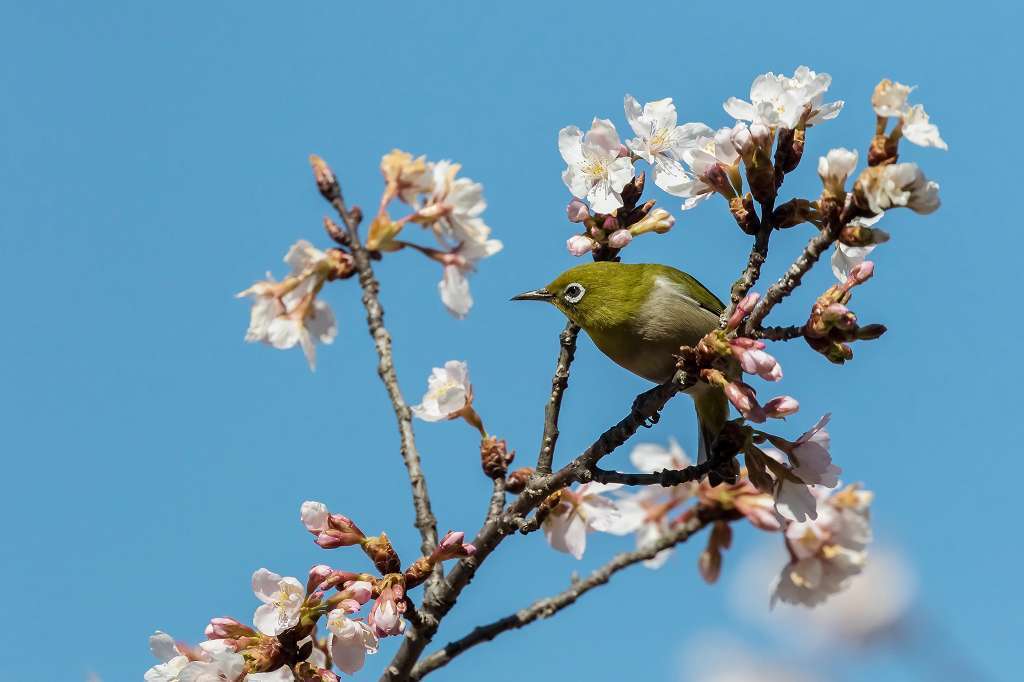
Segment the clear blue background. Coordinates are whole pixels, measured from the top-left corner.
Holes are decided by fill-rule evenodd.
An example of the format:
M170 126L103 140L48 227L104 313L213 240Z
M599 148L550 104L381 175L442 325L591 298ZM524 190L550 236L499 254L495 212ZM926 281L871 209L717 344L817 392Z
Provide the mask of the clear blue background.
M857 346L855 362L838 369L796 344L776 349L803 410L785 429L793 436L825 410L834 411L834 453L849 480L865 480L875 491L878 540L904 549L919 575L922 612L947 635L942 648L956 648L993 679L1015 679L1021 627L1017 372L1018 207L1021 10L1009 3L711 3L403 3L5 2L0 13L0 244L6 319L0 341L2 493L0 680L75 680L94 670L106 681L137 680L151 663L145 637L156 628L197 640L209 615L252 616L249 576L257 566L300 576L316 561L365 568L357 551L320 552L297 522L302 499L322 499L372 532L387 530L408 560L418 545L390 410L376 373L354 281L329 287L341 332L312 375L300 355L241 343L249 310L231 296L270 269L282 274L281 256L298 237L326 244L319 225L326 208L314 189L305 157L314 151L332 162L351 200L372 211L379 195L378 158L393 147L457 161L488 190L487 220L507 247L472 279L476 307L465 322L447 316L436 297L437 266L410 252L387 257L378 268L403 389L416 402L431 367L453 357L468 360L484 419L530 462L534 457L561 321L551 309L507 302L510 294L540 285L573 262L562 246L569 233L555 137L558 128L607 115L625 132L621 96L675 97L682 119L727 124L721 101L746 93L755 74L805 64L834 76L831 94L848 102L840 117L810 133L805 164L782 194L816 194L815 160L832 145L865 146L873 129L870 90L885 75L914 85L952 151L906 149L942 187L943 209L926 218L899 211L885 222L894 240L877 252L878 274L853 300L861 319L890 325L882 341ZM436 675L441 680L495 679L678 679L687 640L709 628L757 638L757 629L734 618L723 586L706 587L693 570L698 546L687 546L660 573L634 569L559 617L475 650ZM559 589L630 541L595 536L582 563L550 551L539 534L509 541L466 592L437 642ZM625 257L674 263L724 293L746 255L747 243L716 199L681 217L672 234L638 240ZM441 528L477 529L488 497L471 430L458 423L415 425ZM647 385L608 363L583 339L566 403L558 462L576 454ZM912 656L895 652L832 672L851 681L929 679ZM693 449L691 407L680 399L644 440L679 437ZM775 318L780 323L803 321L809 302L832 278L823 266ZM776 237L766 275L777 276L809 235L800 227ZM766 537L744 528L726 562L726 581L742 555ZM392 639L361 676L371 680L398 644ZM679 201L656 194L674 212Z

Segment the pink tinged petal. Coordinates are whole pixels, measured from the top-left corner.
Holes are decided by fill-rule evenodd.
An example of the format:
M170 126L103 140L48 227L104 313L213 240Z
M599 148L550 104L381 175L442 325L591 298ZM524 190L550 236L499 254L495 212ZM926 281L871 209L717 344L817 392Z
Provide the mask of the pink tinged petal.
M765 412L769 417L779 419L796 413L799 409L799 404L797 400L790 396L779 396L768 401L764 406Z
M568 239L566 243L567 249L571 255L579 257L590 253L596 246L596 242L592 239L583 235L574 235Z
M585 203L574 197L569 203L567 207L567 216L570 222L575 223L580 223L586 220L590 215L588 208Z
M618 154L621 143L617 132L613 123L608 119L601 119L595 117L588 132L584 141L584 146L593 149L598 149L610 156L614 156Z
M875 245L871 245L859 247L846 246L838 242L833 253L831 261L832 271L835 276L841 283L845 283L849 277L850 271L865 260L868 255L876 248Z
M613 248L620 249L624 248L632 241L632 233L627 229L619 229L611 234L608 239L608 245Z

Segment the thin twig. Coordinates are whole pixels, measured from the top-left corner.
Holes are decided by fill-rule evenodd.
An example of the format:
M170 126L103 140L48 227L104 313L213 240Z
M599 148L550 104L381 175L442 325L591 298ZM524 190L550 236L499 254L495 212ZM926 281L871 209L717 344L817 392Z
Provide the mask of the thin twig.
M421 534L421 553L427 557L437 545L436 519L432 511L427 485L421 466L412 426L412 414L401 393L393 360L390 335L383 323L383 310L379 298L379 284L375 276L368 251L363 247L358 232L358 228L361 215L355 210L348 211L339 187L329 200L345 223L349 243L362 292L362 299L367 315L367 325L378 355L378 374L388 393L397 421L400 438L400 449L407 471L411 486L415 515L415 524Z
M787 341L803 337L805 329L801 326L792 325L790 326L773 326L760 328L756 329L751 332L751 338L773 341Z
M538 600L528 607L488 624L477 627L462 638L452 641L443 648L426 657L412 669L409 679L416 680L449 663L452 659L478 644L492 640L502 633L523 627L539 619L548 618L574 603L585 593L608 582L614 574L633 565L652 558L662 551L685 541L709 524L726 517L727 513L718 508L700 510L690 518L675 526L666 534L650 545L638 550L619 554L585 578L574 582L570 587L556 595Z
M472 543L476 549L474 554L458 562L435 590L426 595L420 610L423 626L407 632L400 648L381 677L381 682L397 682L407 679L414 665L435 634L439 623L455 604L462 591L472 580L480 566L505 537L516 531L523 518L553 492L578 481L591 481L593 468L601 458L609 454L629 439L643 426L649 426L656 422L666 403L680 391L691 385L692 381L685 374L637 396L628 415L602 434L587 450L553 474L535 477L502 514L487 521Z
M579 327L568 321L560 336L560 349L552 382L551 393L544 412L544 428L541 445L536 467L536 472L542 475L550 473L556 444L559 434L558 423L562 398L568 384L570 367L574 358Z
M760 276L762 267L768 256L769 243L773 228L771 220L771 215L774 208L774 198L771 201L760 203L760 226L749 254L747 264L740 276L733 284L730 291L730 303L720 317L720 323L723 328L735 309L736 306L757 282Z
M843 225L840 220L827 221L821 231L809 241L804 250L790 266L780 279L769 287L765 295L756 305L744 325L745 334L759 327L773 307L793 292L804 276L820 258L823 253L836 241Z

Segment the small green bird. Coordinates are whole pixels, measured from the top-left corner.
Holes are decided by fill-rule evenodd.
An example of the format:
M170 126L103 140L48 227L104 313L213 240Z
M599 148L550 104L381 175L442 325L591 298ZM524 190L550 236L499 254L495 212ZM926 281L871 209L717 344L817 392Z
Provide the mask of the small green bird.
M588 334L601 351L620 366L650 381L662 383L672 378L676 368L676 356L681 345L696 345L703 336L717 327L725 305L694 277L671 267L655 264L626 264L614 262L593 262L571 268L543 288L518 294L511 300L533 300L549 302ZM722 389L699 383L687 391L694 401L700 426L698 462L707 459L708 448L728 418L728 402Z

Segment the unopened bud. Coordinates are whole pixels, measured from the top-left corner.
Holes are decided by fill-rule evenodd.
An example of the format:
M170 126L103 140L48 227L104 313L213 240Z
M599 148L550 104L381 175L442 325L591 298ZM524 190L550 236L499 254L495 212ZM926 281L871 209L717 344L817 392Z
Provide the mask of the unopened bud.
M848 288L864 283L872 277L874 272L874 263L871 261L864 261L854 266L850 271L846 284Z
M401 563L398 555L386 534L382 532L379 536L365 538L362 542L362 548L381 574L396 573L400 571Z
M607 233L613 232L619 229L619 222L615 216L610 215L605 217L601 224L601 228Z
M333 201L341 197L340 188L333 172L324 160L320 157L316 155L310 155L309 161L313 170L314 176L318 189L324 198L329 201Z
M783 128L779 130L775 158L775 166L781 173L788 173L792 171L799 165L804 150L805 134L805 129L791 129Z
M746 316L750 314L759 300L760 296L757 292L749 292L737 303L735 308L727 323L727 329L731 330L736 329Z
M628 230L634 238L635 237L650 232L661 234L667 233L675 225L675 218L666 210L658 208L650 211L639 221L629 226Z
M482 469L487 476L493 479L503 478L514 458L514 452L509 452L505 440L490 436L481 440L480 452Z
M255 631L250 627L230 617L213 617L205 628L204 633L207 639L238 639L242 637L251 637L256 635Z
M470 556L475 553L476 549L472 544L467 544L463 543L464 537L464 533L460 531L457 532L449 531L434 550L431 557L433 561L442 561L458 557Z
M310 594L333 573L333 569L329 566L325 565L316 565L310 569L307 581L306 592Z
M632 233L627 229L619 229L608 236L608 245L613 248L622 249L630 243L633 237Z
M585 255L591 252L597 245L593 239L584 235L574 235L567 240L566 245L570 254L577 257Z
M568 220L572 223L581 223L590 217L589 209L585 203L579 199L573 198L567 206L567 214Z
M790 396L780 396L770 400L763 405L766 416L773 418L782 418L795 413L799 410L799 404L797 400Z
M533 469L529 467L524 467L509 473L506 483L506 490L513 494L518 494L524 490L533 474Z
M772 226L778 229L783 229L795 226L811 220L815 217L816 213L813 203L809 200L796 198L786 202L777 207L771 214Z

